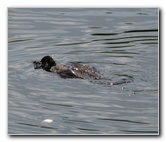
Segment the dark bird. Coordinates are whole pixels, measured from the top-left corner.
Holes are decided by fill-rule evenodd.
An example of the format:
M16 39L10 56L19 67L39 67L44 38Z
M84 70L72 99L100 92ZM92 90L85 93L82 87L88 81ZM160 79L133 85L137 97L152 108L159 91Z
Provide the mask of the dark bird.
M70 62L66 65L57 65L55 61L52 57L48 56L46 56L42 58L41 61L35 61L33 62L34 66L35 69L39 69L41 68L46 71L56 73L61 77L64 78L74 78L87 79L92 78L98 80L102 78L103 78L103 76L99 74L95 67L90 67L89 65L85 64L83 64L75 62Z

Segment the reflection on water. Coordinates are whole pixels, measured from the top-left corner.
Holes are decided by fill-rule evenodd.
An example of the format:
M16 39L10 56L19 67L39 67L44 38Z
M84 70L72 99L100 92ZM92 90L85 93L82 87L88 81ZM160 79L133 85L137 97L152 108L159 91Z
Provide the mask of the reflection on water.
M75 9L23 8L9 8L8 13L8 72L8 104L9 112L8 130L9 134L106 134L110 135L119 134L158 134L158 38L158 9L103 9ZM63 79L57 75L41 70L34 70L32 62L38 60L47 55L52 56L58 64L64 64L70 61L76 61L81 63L85 63L96 68L105 78L101 80ZM53 120L49 123L44 123L43 120Z

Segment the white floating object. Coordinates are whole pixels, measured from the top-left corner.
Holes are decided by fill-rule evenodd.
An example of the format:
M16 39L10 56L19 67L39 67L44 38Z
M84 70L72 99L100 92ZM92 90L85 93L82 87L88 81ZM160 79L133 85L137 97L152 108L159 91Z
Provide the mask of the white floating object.
M54 121L51 119L46 119L41 122L48 123L52 123Z

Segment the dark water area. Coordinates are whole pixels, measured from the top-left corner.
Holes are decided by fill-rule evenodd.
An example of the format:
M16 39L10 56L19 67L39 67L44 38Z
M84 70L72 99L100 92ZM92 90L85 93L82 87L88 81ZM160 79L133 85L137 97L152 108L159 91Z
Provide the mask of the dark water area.
M11 134L73 134L98 134L113 135L117 134L132 135L157 135L159 132L159 117L158 64L158 9L152 8L146 8L142 9L136 8L125 9L119 8L87 8L89 9L79 8L9 8L8 11L8 133ZM85 63L96 68L106 78L101 80L77 79L64 79L55 74L40 69L35 71L32 61L39 60L45 55L49 55L53 57L59 65L71 61L76 61L81 63ZM111 81L115 82L115 84L108 83Z

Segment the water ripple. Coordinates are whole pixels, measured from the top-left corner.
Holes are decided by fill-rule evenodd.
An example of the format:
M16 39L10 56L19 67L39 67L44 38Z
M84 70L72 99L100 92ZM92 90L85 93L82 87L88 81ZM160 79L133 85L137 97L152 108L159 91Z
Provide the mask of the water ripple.
M149 123L137 121L126 120L122 119L117 119L103 118L98 118L96 119L100 120L113 121L122 122L126 123L124 122L128 123L132 123L145 124L149 124Z

